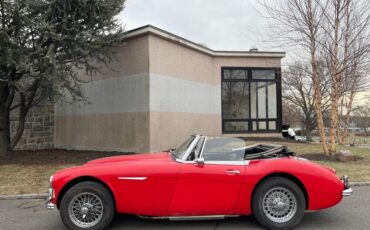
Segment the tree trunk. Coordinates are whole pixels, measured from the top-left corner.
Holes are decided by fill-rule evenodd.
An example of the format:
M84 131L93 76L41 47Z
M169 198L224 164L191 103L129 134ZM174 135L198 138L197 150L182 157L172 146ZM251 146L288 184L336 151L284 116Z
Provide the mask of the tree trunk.
M333 67L332 87L331 88L331 99L330 122L329 137L330 141L329 150L329 155L334 156L336 152L337 132L339 123L338 118L339 117L338 112L338 106L339 100L338 95L339 81L338 77L337 68ZM337 63L335 60L335 65L336 67Z
M11 153L10 138L10 119L9 100L10 95L9 88L7 84L8 83L0 83L0 158L10 157Z
M340 17L340 0L336 0L334 3L335 11L334 34L334 42L331 54L331 92L330 96L331 100L331 109L330 117L331 121L330 124L329 137L330 137L329 154L333 157L336 152L336 134L338 126L338 108L339 98L340 82L339 63L338 59L339 45L339 39Z
M5 104L1 104L0 107L0 158L3 158L11 156L10 155L11 150L10 141L10 124L9 113L9 109L6 108Z
M315 111L317 120L317 124L319 132L320 139L322 144L324 154L329 156L329 152L327 144L326 139L324 128L324 123L322 109L321 87L318 72L318 67L316 57L316 48L314 42L316 41L312 40L311 43L311 56L312 74L312 78L314 93L314 99Z
M36 81L32 87L28 90L29 94L28 97L23 93L19 92L19 97L20 101L19 106L18 120L18 124L17 131L13 138L11 142L11 148L14 149L19 141L23 135L24 131L26 117L30 109L33 105L38 88L38 81Z
M306 119L306 140L309 142L313 141L312 140L312 136L311 132L312 132L311 120L307 118Z
M312 73L312 80L314 95L313 94L314 105L319 133L320 139L322 143L323 151L325 155L329 155L328 147L326 142L326 138L324 130L324 123L322 109L321 81L319 77L319 68L317 59L316 54L317 56L317 46L316 48L317 40L317 26L316 22L314 18L316 17L313 12L314 12L313 7L313 1L309 0L307 2L308 10L307 21L309 29L309 45L311 61Z
M340 107L340 111L338 115L338 124L336 134L336 138L340 146L341 144L342 146L342 139L343 131L342 133L343 127L342 128L343 122L343 113L344 99L345 97L343 92L341 92Z
M11 142L11 148L14 149L21 138L23 134L25 125L25 121L27 113L26 106L25 97L21 95L20 98L20 104L18 118L18 124L17 131L13 138Z
M347 84L349 77L348 63L349 55L349 41L350 33L349 35L350 25L350 11L349 13L350 0L347 0L347 2L345 8L345 19L344 40L344 57L343 66L345 66L344 76L343 76L345 80L345 84ZM341 106L339 122L339 134L337 138L340 145L344 145L347 133L348 125L349 118L346 116L344 120L343 129L343 131L340 126L342 125L343 113L344 101L346 98L346 90L341 91ZM347 107L347 114L349 114L348 111L352 111L350 110L352 109ZM345 88L347 87L343 84L341 88ZM353 89L351 86L351 97L352 95Z
M331 101L331 109L330 120L330 124L331 124L329 132L330 142L330 155L333 156L336 152L336 137L338 122L338 101L335 96L334 96L332 100Z
M315 102L316 100L315 106L315 110L317 117L317 124L319 132L320 139L322 144L324 154L329 156L329 152L328 148L325 134L324 127L323 115L321 109L321 97L320 97L317 95L315 95ZM318 88L320 87L319 85ZM319 88L318 90L320 90Z

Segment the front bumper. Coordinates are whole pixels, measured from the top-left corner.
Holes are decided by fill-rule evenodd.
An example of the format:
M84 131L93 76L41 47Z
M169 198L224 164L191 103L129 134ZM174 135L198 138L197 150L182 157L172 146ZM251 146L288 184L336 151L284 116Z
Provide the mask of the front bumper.
M50 186L48 190L48 194L46 200L45 207L50 210L57 208L55 204L51 202L53 200L54 196L54 190L52 186L53 175L52 177L51 175L49 182L49 186Z
M56 205L50 202L46 202L45 207L50 210L52 210L56 208Z
M348 196L352 195L353 191L350 187L349 182L348 176L346 175L344 175L341 180L344 186L344 190L342 192L342 196Z
M54 191L51 187L50 189L49 187L48 194L45 205L47 209L51 210L54 209L55 209L56 205L53 203L51 201L53 197Z

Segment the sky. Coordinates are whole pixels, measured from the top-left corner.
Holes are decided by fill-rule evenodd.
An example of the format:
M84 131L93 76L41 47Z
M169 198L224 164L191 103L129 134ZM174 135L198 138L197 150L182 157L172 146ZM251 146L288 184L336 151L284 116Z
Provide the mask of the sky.
M258 6L255 0L127 0L125 9L119 16L120 21L125 25L127 30L150 24L195 42L205 44L211 49L220 50L238 50L247 51L255 46L262 51L285 51L284 49L274 47L264 42L265 38L260 37L268 27L266 20L261 14L261 9L257 10Z

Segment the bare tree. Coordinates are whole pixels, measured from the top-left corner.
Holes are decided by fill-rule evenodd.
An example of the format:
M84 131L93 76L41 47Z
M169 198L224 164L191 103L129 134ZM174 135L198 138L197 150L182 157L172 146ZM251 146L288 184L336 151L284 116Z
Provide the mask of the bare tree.
M345 123L348 128L349 116L351 112L354 95L358 92L361 85L361 74L358 74L369 64L368 57L370 47L369 42L369 23L370 19L369 8L367 7L368 1L364 0L287 0L281 1L261 0L261 4L263 5L271 19L276 22L275 29L282 38L282 42L292 45L301 47L300 52L308 57L311 67L311 76L313 92L313 98L318 128L321 141L323 145L323 150L326 155L333 155L336 151L336 144L342 135L347 136L347 131L341 132L339 117L339 109L342 109L341 104L346 104L348 115L345 120ZM330 100L330 128L329 135L330 145L327 145L324 130L322 103L327 97L322 95L322 85L326 84L323 80L324 76L320 76L320 60L324 61L323 67L327 68L326 73L330 80L327 88L329 91L328 97Z
M302 125L302 119L303 115L301 110L294 104L287 100L283 100L282 103L282 120L283 124L293 126L297 126L301 127Z
M351 117L352 111L354 110L353 105L355 95L363 91L368 87L366 83L366 73L362 72L368 69L364 66L358 67L358 64L356 64L346 71L345 76L342 87L343 90L341 94L340 105L340 114L339 119L338 136L339 144L344 144L348 137L348 129Z
M341 81L341 85L340 114L339 118L344 118L344 122L339 122L343 127L338 127L339 133L339 143L344 144L348 136L348 128L353 105L353 101L356 94L369 88L368 87L366 76L368 75L369 67L369 36L367 27L369 18L365 16L364 12L357 13L358 9L356 11L352 11L353 6L348 4L345 14L345 20L346 26L344 42L344 66L346 67L343 74L343 80ZM362 29L355 35L355 39L352 38L351 27L357 26ZM343 114L343 108L345 108L345 114ZM350 22L354 20L354 24ZM362 22L363 26L359 26Z
M311 75L313 94L313 99L319 133L324 153L328 155L329 151L324 130L324 123L322 109L322 99L321 90L322 80L319 74L319 65L318 60L320 40L322 35L321 21L324 17L325 10L319 2L315 0L287 0L283 1L261 0L260 3L266 10L269 16L269 18L278 24L273 26L278 29L278 35L285 39L285 42L295 46L297 45L301 48L303 52L307 54L311 67Z
M311 67L309 65L296 62L292 65L284 72L282 81L283 93L283 99L288 103L292 104L298 109L300 117L300 122L305 125L307 140L312 140L311 133L317 126L317 118L315 110L314 95L313 88ZM326 90L328 82L327 73L321 64L319 69L320 69L319 73L322 80L321 88L322 102L322 106L321 111L325 112L329 108L328 91Z
M352 119L356 120L356 125L362 128L366 135L368 135L368 133L370 126L370 107L367 103L366 105L362 105L355 108L354 111L354 118Z
M321 47L323 55L326 59L330 77L330 102L331 107L330 112L330 128L329 132L330 140L329 150L332 155L336 152L336 143L340 141L342 135L347 135L346 131L342 134L341 133L339 110L341 98L349 92L349 100L347 104L347 111L348 115L345 121L346 124L352 108L353 95L358 91L360 78L358 72L360 65L366 58L369 52L368 30L369 24L369 12L365 1L360 0L356 1L352 0L330 0L326 6L323 6L324 18L321 25L325 35L321 41Z

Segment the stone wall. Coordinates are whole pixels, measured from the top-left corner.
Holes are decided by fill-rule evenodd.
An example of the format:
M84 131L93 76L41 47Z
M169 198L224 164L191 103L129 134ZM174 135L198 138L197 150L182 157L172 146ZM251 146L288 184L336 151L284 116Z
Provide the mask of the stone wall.
M32 108L29 112L26 119L24 132L22 138L18 143L15 149L18 150L31 150L50 149L54 147L54 106L51 104L44 104ZM10 121L11 119L11 134L12 138L15 135L18 124L18 117L17 115L18 111L14 109L11 113Z

